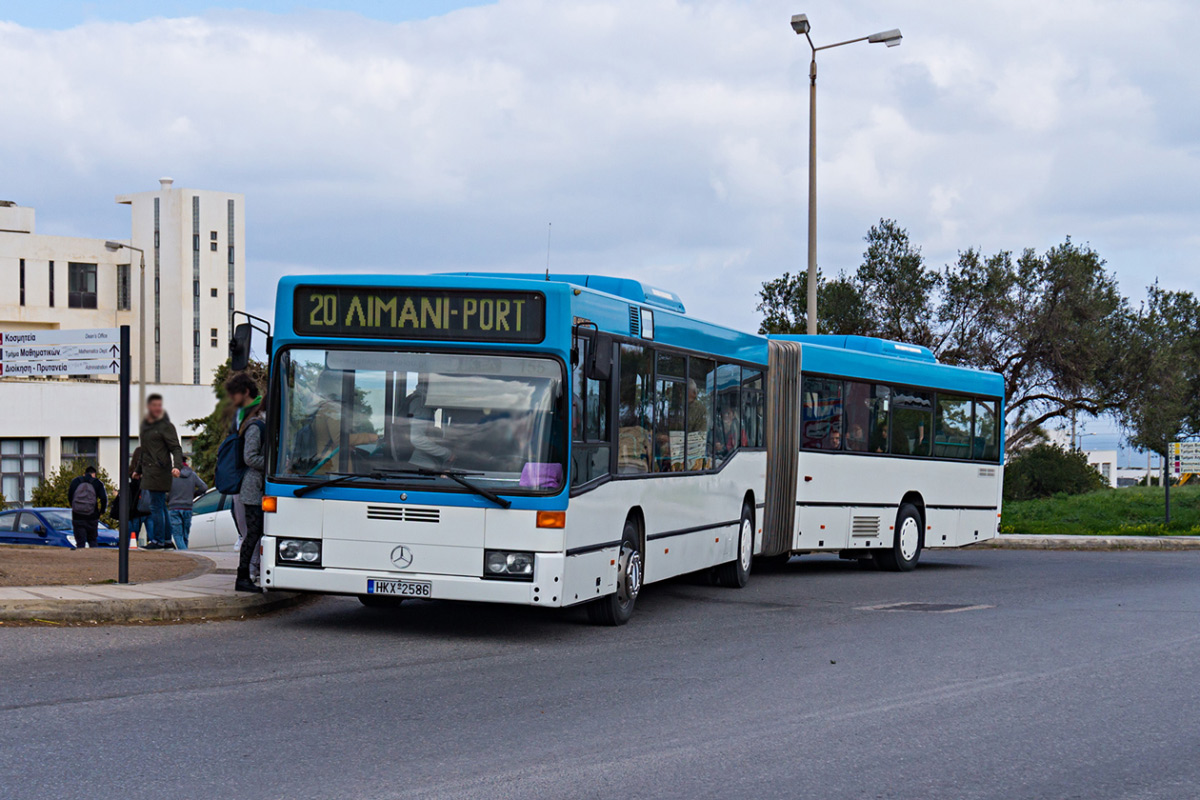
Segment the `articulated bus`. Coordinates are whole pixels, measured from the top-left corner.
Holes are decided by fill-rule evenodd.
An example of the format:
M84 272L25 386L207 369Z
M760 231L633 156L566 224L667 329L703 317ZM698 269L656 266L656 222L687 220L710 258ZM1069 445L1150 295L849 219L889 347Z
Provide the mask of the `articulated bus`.
M994 536L1002 475L1003 387L999 376L941 365L923 348L858 337L765 337L695 320L676 295L632 280L582 275L460 275L287 277L278 285L275 337L269 343L268 437L270 446L261 581L266 588L357 596L367 606L389 606L407 599L449 599L558 607L584 605L593 622L620 625L630 618L643 584L705 570L722 586L745 586L755 558L827 550L901 571L915 566L924 547L956 547ZM234 363L247 351L248 326L235 334Z

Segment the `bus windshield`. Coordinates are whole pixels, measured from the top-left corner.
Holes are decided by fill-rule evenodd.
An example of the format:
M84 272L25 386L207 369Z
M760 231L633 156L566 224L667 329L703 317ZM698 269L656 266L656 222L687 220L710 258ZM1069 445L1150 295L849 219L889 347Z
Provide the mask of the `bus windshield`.
M336 476L351 484L356 475L367 481L412 482L413 488L461 489L461 483L442 473L453 473L489 490L507 493L551 493L563 488L566 438L563 366L550 357L372 350L296 348L282 352L279 367L279 438L272 472L277 478L322 481Z

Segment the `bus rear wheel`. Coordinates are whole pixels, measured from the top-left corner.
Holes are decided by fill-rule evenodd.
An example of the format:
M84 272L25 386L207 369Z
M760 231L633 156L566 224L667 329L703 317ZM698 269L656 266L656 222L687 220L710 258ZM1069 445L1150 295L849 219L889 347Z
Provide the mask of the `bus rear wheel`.
M631 618L642 583L643 567L637 524L630 518L625 524L617 564L618 570L616 591L612 594L592 601L586 606L589 619L592 623L611 626L623 625Z
M753 559L754 535L754 526L753 515L749 507L743 506L739 527L739 533L737 557L733 561L720 565L715 568L716 581L719 585L734 588L742 588L748 583Z
M911 571L917 566L923 545L922 526L922 518L917 508L907 503L899 508L892 547L875 553L875 561L881 568L891 571Z

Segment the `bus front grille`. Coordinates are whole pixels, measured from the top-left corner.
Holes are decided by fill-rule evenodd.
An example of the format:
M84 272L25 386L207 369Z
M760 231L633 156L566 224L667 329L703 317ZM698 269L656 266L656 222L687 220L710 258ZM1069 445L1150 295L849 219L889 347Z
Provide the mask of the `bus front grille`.
M367 505L367 519L402 522L419 522L436 523L440 522L440 510L436 508L424 508L389 506L379 506Z

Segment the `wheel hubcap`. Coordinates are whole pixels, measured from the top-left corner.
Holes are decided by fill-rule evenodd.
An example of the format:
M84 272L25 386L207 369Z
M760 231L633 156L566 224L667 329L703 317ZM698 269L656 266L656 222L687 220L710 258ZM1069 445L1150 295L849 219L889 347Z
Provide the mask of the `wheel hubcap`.
M900 553L905 561L911 561L916 555L919 543L919 528L915 519L908 517L904 521L899 534Z
M627 544L623 544L619 561L621 568L619 575L617 590L618 600L622 606L627 606L635 600L639 593L642 577L642 566L639 552Z
M743 570L748 571L751 565L753 538L753 527L750 521L743 519L740 540L740 562Z

